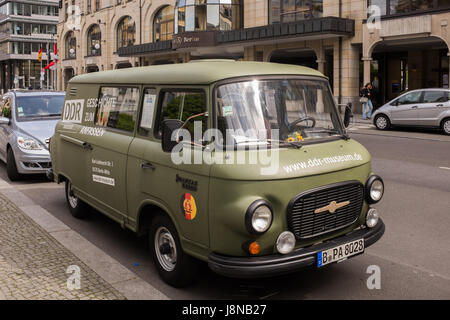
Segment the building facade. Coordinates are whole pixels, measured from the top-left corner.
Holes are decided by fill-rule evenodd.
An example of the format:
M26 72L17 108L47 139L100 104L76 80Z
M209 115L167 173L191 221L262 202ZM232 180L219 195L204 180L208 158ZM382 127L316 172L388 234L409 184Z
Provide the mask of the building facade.
M64 89L69 79L76 74L127 67L168 63L181 63L200 58L228 58L252 61L267 61L303 65L318 69L328 77L337 101L343 104L350 102L359 107L359 89L365 83L372 81L374 86L374 104L379 105L403 91L423 87L448 87L449 83L450 0L209 0L64 0L58 27L58 39L63 57L58 69L59 88Z
M48 64L48 58L47 52L53 52L56 41L57 26L59 19L59 14L58 1L50 0L4 0L0 2L0 70L1 74L0 83L3 92L9 89L16 88L37 88L41 87L41 68ZM52 88L55 86L54 76L51 72L43 76L42 86ZM43 49L42 62L38 61L38 53L41 48Z

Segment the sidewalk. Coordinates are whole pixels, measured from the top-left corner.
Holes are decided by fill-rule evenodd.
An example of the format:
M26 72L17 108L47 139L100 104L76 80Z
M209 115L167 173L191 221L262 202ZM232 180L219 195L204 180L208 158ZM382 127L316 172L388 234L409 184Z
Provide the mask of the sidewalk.
M164 295L130 271L54 217L4 180L0 179L0 299L83 299L168 299ZM75 274L68 266L79 270L80 289L73 288Z
M362 124L373 125L373 117L370 119L363 120L362 118L362 114L354 114L353 116L353 120L355 123Z

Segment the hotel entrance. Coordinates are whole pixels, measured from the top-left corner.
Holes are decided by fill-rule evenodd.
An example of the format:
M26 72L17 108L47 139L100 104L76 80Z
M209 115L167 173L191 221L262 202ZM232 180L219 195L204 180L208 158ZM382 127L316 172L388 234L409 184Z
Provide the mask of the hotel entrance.
M384 41L378 44L373 50L370 68L370 77L373 87L373 99L374 109L393 99L406 91L423 88L449 88L449 64L448 49L445 43L440 39L433 37L417 40L418 41L409 40L409 42L395 41L395 43ZM360 72L362 76L363 69L363 64L361 63ZM361 82L361 87L365 84ZM361 75L360 79L364 79Z

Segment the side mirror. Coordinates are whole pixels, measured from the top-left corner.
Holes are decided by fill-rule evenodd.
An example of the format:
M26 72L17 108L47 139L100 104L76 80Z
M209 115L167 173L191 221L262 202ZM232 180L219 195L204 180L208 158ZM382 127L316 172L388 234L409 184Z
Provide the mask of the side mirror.
M10 124L10 120L9 118L0 116L0 125L7 124L5 125L9 125Z
M174 119L165 119L167 120L163 120L162 125L162 148L164 152L171 152L176 145L178 145L176 141L172 140L172 133L183 126L184 122L180 120Z
M351 108L351 103L348 103L345 108L344 121L344 126L347 128L349 126L351 118L353 117L353 114Z

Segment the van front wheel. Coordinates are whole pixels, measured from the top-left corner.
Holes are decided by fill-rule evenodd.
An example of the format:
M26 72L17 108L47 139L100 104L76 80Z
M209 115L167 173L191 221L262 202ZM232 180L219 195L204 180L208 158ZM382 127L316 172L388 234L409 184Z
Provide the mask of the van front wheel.
M70 212L75 218L82 219L88 216L89 212L89 206L75 195L73 191L71 182L68 180L66 180L65 185L65 189L66 201Z
M197 262L195 259L183 252L177 232L175 227L169 218L164 215L159 215L153 219L149 234L149 245L152 256L161 278L167 283L174 287L183 287L189 285L194 279L196 271L198 267Z

